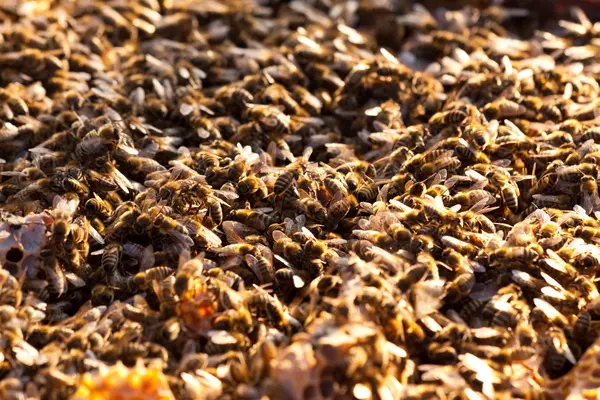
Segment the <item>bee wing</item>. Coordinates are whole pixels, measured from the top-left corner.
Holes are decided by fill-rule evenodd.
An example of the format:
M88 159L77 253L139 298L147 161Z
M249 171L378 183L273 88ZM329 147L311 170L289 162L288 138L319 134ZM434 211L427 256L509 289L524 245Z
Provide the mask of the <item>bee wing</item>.
M271 265L273 262L273 253L270 248L260 243L256 245L256 248L259 249L261 255L266 258L269 262Z
M303 189L301 188L299 188L298 191L299 197L300 199L311 198L310 194Z
M53 202L54 212L71 216L75 213L79 204L79 198L70 199L68 200L60 196L54 196Z
M190 247L194 246L194 242L192 238L188 235L177 231L173 229L169 229L167 233L173 238L178 241L187 246Z
M207 243L207 248L219 247L222 243L221 239L213 232L207 228L202 225L201 224L199 231L201 231L202 235L204 239Z
M493 160L491 164L498 167L505 169L506 171L510 171L511 169L506 167L508 167L511 163L511 160L507 159L501 159L497 160Z
M470 353L467 353L459 356L461 363L468 369L476 373L475 377L482 383L482 393L488 398L495 398L494 382L499 384L500 380L496 373L485 361Z
M283 232L279 230L275 230L274 232L273 230L272 236L275 241L282 239L289 239L289 237Z
M483 189L488 185L489 181L486 179L482 180L480 180L473 183L473 185L471 185L469 189L472 190L479 190Z
M508 127L511 132L512 133L517 136L522 140L526 139L526 137L524 133L511 121L505 118L504 122L506 127Z
M179 254L178 263L178 269L181 270L186 263L187 262L191 259L191 255L189 249L185 249Z
M567 272L566 267L566 263L557 253L550 249L547 249L547 253L549 257L545 258L544 260L549 267L561 272L565 273Z
M303 152L302 156L304 160L304 161L308 161L313 152L313 148L309 146L308 148L307 146Z
M170 180L174 180L185 179L194 176L199 176L199 174L193 169L181 162L182 161L174 160L170 162L173 166L170 171Z
M26 174L21 171L2 171L1 173L0 171L0 176L15 176L24 177L25 175Z
M153 267L155 263L154 251L152 245L148 245L150 246L145 247L139 260L139 263L140 271L143 271L149 269Z
M389 202L390 205L404 212L407 212L412 211L412 208L399 201L394 199L390 199Z
M124 176L118 169L119 168L112 167L109 173L112 178L115 182L125 193L129 193L129 189L134 189L134 187L127 177Z
M559 300L566 300L566 298L564 294L560 291L553 287L549 286L546 286L541 289L541 293L551 298L553 298Z
M292 269L293 270L296 268L289 262L284 258L276 254L273 254L274 259L278 261L287 267Z
M590 193L584 193L582 196L582 202L581 207L585 210L587 215L590 215L594 211L598 211L600 208L600 197L597 191Z
M225 198L229 200L235 200L239 198L238 194L234 192L227 190L213 190L213 194L214 193ZM228 204L226 203L225 203L226 205Z
M123 144L119 144L118 147L126 153L132 155L138 155L139 151L136 149L127 145Z
M414 285L412 289L412 293L414 301L415 318L419 319L441 308L444 289L444 280L438 279L434 280L423 281Z
M103 245L105 242L100 233L92 226L88 224L89 230L89 235L98 243Z
M386 183L379 189L376 201L387 202L388 198L389 186L390 185Z
M555 320L557 319L563 321L564 325L568 325L568 321L565 316L561 313L553 306L551 304L540 298L535 298L534 301L535 306L537 307L547 316L549 320Z
M70 284L77 288L80 288L85 286L86 284L85 280L84 280L78 276L74 273L70 272L66 272L68 273L65 273L65 277Z
M449 189L450 189L459 182L467 180L466 178L460 175L455 175L449 178L444 182L444 186L445 186Z
M437 185L443 183L447 178L448 173L446 169L442 169L439 171L434 175L427 179L432 179L431 185Z
M245 243L245 237L251 235L257 235L259 232L239 222L235 221L223 221L222 226L223 230L229 243Z

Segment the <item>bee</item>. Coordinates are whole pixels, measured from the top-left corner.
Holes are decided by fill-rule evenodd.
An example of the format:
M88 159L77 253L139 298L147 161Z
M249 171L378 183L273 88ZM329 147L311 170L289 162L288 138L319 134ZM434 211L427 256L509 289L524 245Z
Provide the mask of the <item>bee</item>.
M327 219L327 209L319 201L315 200L306 192L302 189L299 190L300 198L300 207L305 211L306 215L318 223L325 223Z
M345 176L352 172L354 172L370 178L374 178L377 174L377 170L373 164L362 160L353 161L345 162L340 165L336 168L336 172L343 174Z
M277 107L269 105L246 104L247 109L244 113L248 115L256 121L262 131L271 133L277 135L284 135L290 133L290 117L282 112Z
M574 231L574 235L578 237L580 237L587 241L595 241L600 238L600 229L594 228L595 227L581 226L577 226Z
M364 184L357 189L356 193L356 197L359 202L370 202L374 201L379 193L378 188L379 184L374 183L372 184Z
M233 210L229 213L229 217L234 220L242 223L255 230L260 231L264 231L272 224L276 222L275 218L263 213L259 211L250 210L242 209Z
M447 365L456 363L458 360L458 356L456 350L451 345L434 342L427 347L428 358L437 364Z
M573 324L573 331L574 337L578 340L585 340L589 333L591 326L592 317L590 313L586 311L581 311L577 316Z
M316 116L320 115L323 108L323 102L320 101L319 98L312 94L310 91L303 87L298 85L293 85L291 94L302 108L309 112L311 115Z
M91 295L92 305L110 305L113 301L115 297L115 291L111 287L101 284L96 284L92 290Z
M8 120L13 120L16 116L25 115L29 113L29 108L27 104L24 99L19 96L15 94L10 93L3 89L0 93L0 98L4 103L3 110L5 115Z
M129 155L126 160L127 165L131 168L132 172L137 175L144 176L154 172L165 170L166 168L157 161L151 158L134 156Z
M331 202L327 210L328 219L327 224L328 225L333 228L333 227L337 226L342 219L358 206L358 202L355 196L353 195L344 196L342 192L338 192L334 197Z
M546 104L542 105L539 111L543 117L544 118L551 121L555 122L559 122L563 120L563 114L559 107L554 104Z
M94 197L87 200L85 204L86 209L87 209L95 214L100 216L101 218L106 219L111 216L114 210L110 202L101 198L95 192L93 195Z
M245 259L248 265L258 278L261 284L266 284L271 283L275 280L275 275L273 266L272 255L268 248L263 248L263 250L254 251L253 254L246 254Z
M546 367L549 373L554 374L558 373L564 366L567 361L574 365L577 362L568 344L567 340L563 331L556 327L551 327L546 333L545 344L547 351L545 362Z
M448 171L453 171L457 170L461 166L461 162L458 158L454 157L447 157L423 164L419 169L419 176L424 178L428 178L437 173L444 168Z
M48 256L43 255L45 262L45 271L47 276L50 283L48 287L50 293L55 296L59 297L66 293L68 284L63 270L57 259L51 254Z
M265 199L268 195L268 190L267 186L263 180L253 175L246 177L239 181L237 187L237 193L241 196L245 196L243 197L254 195L259 199Z
M221 157L211 152L205 151L201 151L194 154L193 156L196 162L195 168L200 174L204 173L209 169L213 168L218 168L220 165Z
M549 193L554 187L557 183L559 178L557 173L546 173L537 181L535 186L534 191L537 194L545 193Z
M164 266L157 266L144 271L142 271L133 276L132 280L135 285L142 289L149 288L152 286L152 281L161 281L165 279L174 272L171 268Z
M283 232L279 230L275 230L272 234L272 237L274 241L273 247L273 251L277 254L282 255L285 259L290 260L300 260L304 259L304 251L301 245L294 241L290 238Z
M247 307L249 311L256 314L261 317L265 318L265 320L279 328L283 328L287 330L294 328L296 321L284 310L283 306L277 298L270 295L267 292L260 288L255 286L255 290L248 295L245 300Z
M122 246L118 244L114 243L106 246L102 254L101 261L101 265L104 270L108 275L112 275L117 272L117 268L121 260L122 252Z
M288 166L277 178L274 185L274 193L278 195L283 193L289 189L294 183L298 178L304 169L303 165L299 163L293 163Z
M191 195L208 206L208 215L216 226L222 224L223 216L222 205L229 206L225 201L220 199L217 195L222 196L228 199L233 200L237 199L237 195L236 193L224 190L213 190L210 186L201 184L195 184L190 189Z
M254 96L247 90L243 88L235 87L229 86L231 85L226 85L221 88L215 92L215 97L220 100L226 104L230 104L242 108L255 101Z
M495 201L493 197L488 191L480 189L476 189L474 190L470 190L463 192L458 193L452 197L452 202L455 204L459 204L464 207L472 206L484 200L488 203Z
M54 219L54 224L52 240L56 243L61 243L65 242L70 231L71 227L71 220L77 209L79 204L79 199L76 197L64 197L56 196L53 201L54 207L51 213Z
M116 184L113 179L109 177L99 173L91 169L87 169L85 173L85 177L87 181L92 187L96 191L101 193L104 192L114 191L119 189L119 185Z
M483 149L487 147L491 143L492 136L488 128L483 125L479 124L470 124L466 129L466 134L472 137L474 142L477 147Z
M94 136L81 140L75 148L75 156L77 160L83 164L88 164L96 161L97 157L102 157L107 154L112 153L116 148L116 143L111 142L101 137L92 137Z
M459 110L453 110L449 111L441 111L433 115L429 120L429 124L434 126L455 125L459 125L467 118L467 114L463 111Z
M574 284L577 289L581 294L586 301L590 302L596 298L600 297L600 293L599 293L595 283L586 277L582 275L575 278Z
M482 111L488 120L492 120L494 119L501 120L505 118L516 117L520 116L526 113L527 111L526 107L508 99L504 98L501 98L485 105Z
M166 233L183 244L193 247L194 241L190 238L188 229L184 225L172 218L167 216L159 211L151 225Z
M502 247L498 249L493 251L490 255L492 262L496 262L496 260L504 260L510 262L521 262L525 263L532 262L538 259L543 252L539 245L533 245L525 247L524 246L518 247L517 246L511 247Z
M344 178L345 185L341 185L341 181L340 184L341 188L336 188L339 190L333 190L335 188L332 186L332 193L330 194L335 195L336 191L346 190L346 187L350 192L354 192L364 183L364 178L358 172L352 171L347 174ZM330 180L329 184L332 185L337 185L339 183L335 180L331 181L332 178L329 178Z
M580 184L580 188L582 195L581 201L581 205L588 214L600 208L600 197L598 194L598 188L596 180L593 176L586 175L581 177Z
M513 212L517 212L518 208L518 199L520 195L519 191L518 186L508 182L501 188L502 199L503 197L504 202L509 210Z

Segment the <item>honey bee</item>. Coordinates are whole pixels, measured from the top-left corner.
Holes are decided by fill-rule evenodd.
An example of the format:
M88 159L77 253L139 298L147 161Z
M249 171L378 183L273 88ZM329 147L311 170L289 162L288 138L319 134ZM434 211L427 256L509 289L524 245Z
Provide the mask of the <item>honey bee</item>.
M48 256L44 256L45 261L45 271L47 276L50 283L48 287L50 294L54 295L59 297L66 293L68 284L63 270L57 259L51 254Z
M600 229L599 229L592 227L582 226L578 226L574 231L574 235L588 241L594 241L599 238L600 238Z
M488 192L479 188L474 190L470 190L463 192L457 194L452 197L452 203L459 204L464 207L472 206L484 200L487 204L495 201L492 195Z
M492 262L496 262L496 260L504 260L510 262L525 262L523 263L531 262L537 260L544 251L537 245L533 245L525 247L503 247L493 251L494 252L490 255Z
M332 200L328 208L327 213L329 218L327 223L330 227L334 227L338 225L341 220L353 210L357 207L358 203L356 197L352 195L344 196L342 192L337 192L337 193Z
M600 198L598 194L598 188L596 180L593 176L586 175L581 178L580 184L580 188L582 195L581 201L581 205L588 214L596 210L600 207Z
M258 278L261 284L273 283L275 276L272 257L272 253L265 247L257 247L258 251L254 251L253 254L246 254L245 259L248 265Z
M101 265L105 272L109 275L111 275L117 272L117 268L120 262L121 258L122 250L122 246L118 244L109 244L104 250L102 254Z
M315 200L306 192L302 189L299 190L300 198L300 207L305 211L306 215L318 223L325 223L327 219L327 209L319 201Z
M93 305L108 305L112 303L115 297L115 293L114 289L113 289L108 286L101 284L97 284L92 290L91 297Z
M294 241L290 238L283 232L279 230L275 230L272 235L274 242L273 247L273 251L288 260L302 260L304 257L304 251L301 245Z
M303 158L289 165L277 178L274 185L274 192L277 196L281 194L288 190L306 168L305 162L308 158L308 155L304 155ZM308 154L313 150L309 148L310 150Z
M275 223L276 220L272 217L259 211L240 209L236 210L232 210L229 214L229 217L246 225L249 227L258 231L265 231L271 224Z
M504 98L499 99L487 104L483 109L484 116L490 120L495 119L500 120L509 117L517 117L525 114L527 110L526 107L508 99Z
M9 93L8 91L2 90L0 93L0 98L4 103L3 110L5 115L8 120L13 120L17 116L21 115L25 115L29 113L29 108L27 104L23 98L16 94Z
M296 330L298 327L298 322L285 311L283 306L277 298L270 295L265 291L255 285L255 290L247 296L245 300L248 310L264 318L268 322L281 329L292 330Z
M152 281L161 281L165 279L174 272L171 268L164 266L157 266L144 271L141 271L132 277L133 283L142 289L149 288L152 286Z
M190 236L190 232L183 223L167 215L172 213L172 209L164 205L153 205L155 200L154 196L154 192L148 192L148 198L142 201L142 213L136 216L135 226L141 231L151 228L158 230L161 234L165 234L186 246L193 246L194 242Z
M263 180L253 175L242 179L238 183L237 189L237 193L241 196L247 196L254 195L261 199L265 199L268 195L268 190L267 186Z
M111 216L114 210L110 202L101 198L94 192L94 197L87 200L85 204L86 209L87 209L98 215L102 218L106 219Z
M65 242L71 229L71 220L77 209L79 204L79 198L65 198L58 196L53 200L54 208L52 211L52 215L54 219L53 240L56 243L60 243Z
M429 120L429 124L434 126L453 125L458 125L462 123L467 117L466 113L460 110L453 110L449 111L441 111L433 115Z
M92 137L94 136L81 140L75 148L75 155L78 161L83 164L87 164L93 162L95 162L97 157L101 157L112 152L116 149L116 144L101 137Z

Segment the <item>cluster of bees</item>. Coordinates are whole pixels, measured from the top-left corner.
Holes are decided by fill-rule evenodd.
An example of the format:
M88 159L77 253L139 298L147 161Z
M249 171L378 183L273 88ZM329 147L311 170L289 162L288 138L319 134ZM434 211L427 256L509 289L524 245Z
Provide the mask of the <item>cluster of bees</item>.
M527 10L496 7L428 11L424 7L396 2L343 1L163 0L99 1L20 1L0 8L0 334L0 398L281 399L419 399L564 398L568 395L595 399L600 381L600 298L595 270L600 268L600 199L599 30L580 9L572 9L572 19L559 21L552 32L538 31L525 41L512 33L514 27L531 23ZM364 24L381 16L387 23L373 30Z

